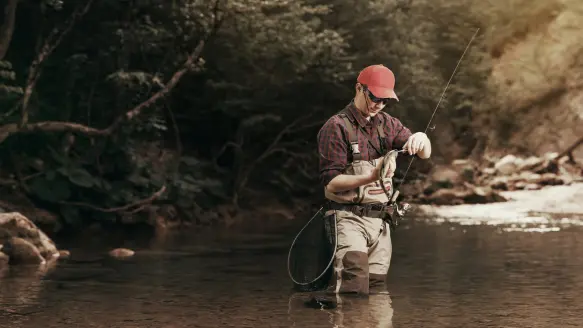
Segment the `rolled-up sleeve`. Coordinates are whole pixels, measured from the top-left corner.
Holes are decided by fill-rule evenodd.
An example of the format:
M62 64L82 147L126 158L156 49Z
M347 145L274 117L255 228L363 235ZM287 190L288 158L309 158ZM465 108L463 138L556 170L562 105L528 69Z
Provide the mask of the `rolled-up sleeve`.
M344 172L348 162L348 155L347 157L348 146L344 138L345 133L345 129L341 120L336 116L332 116L323 126L318 133L317 137L319 161L319 176L321 184L325 187L334 178Z

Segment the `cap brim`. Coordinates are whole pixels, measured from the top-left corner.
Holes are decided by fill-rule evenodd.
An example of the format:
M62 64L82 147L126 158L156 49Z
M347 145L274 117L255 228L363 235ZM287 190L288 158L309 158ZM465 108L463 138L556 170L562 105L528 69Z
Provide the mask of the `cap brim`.
M390 98L395 99L399 102L399 99L393 89L373 86L368 86L368 88L372 94L376 97L381 98Z

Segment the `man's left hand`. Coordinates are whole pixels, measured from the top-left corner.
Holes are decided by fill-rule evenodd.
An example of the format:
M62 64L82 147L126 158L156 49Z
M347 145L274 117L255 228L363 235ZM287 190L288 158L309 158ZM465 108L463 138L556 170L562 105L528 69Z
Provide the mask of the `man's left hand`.
M407 151L410 155L414 155L416 154L425 148L425 147L430 146L430 142L429 139L425 133L421 132L417 132L410 136L409 138L403 147L403 150Z

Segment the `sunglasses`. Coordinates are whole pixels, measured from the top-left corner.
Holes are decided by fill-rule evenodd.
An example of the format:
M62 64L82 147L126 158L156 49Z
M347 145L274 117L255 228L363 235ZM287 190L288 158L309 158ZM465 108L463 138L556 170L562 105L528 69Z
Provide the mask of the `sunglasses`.
M372 102L377 103L381 103L384 105L386 105L394 99L390 98L380 98L373 95L372 92L365 87L365 89L364 87L365 93Z

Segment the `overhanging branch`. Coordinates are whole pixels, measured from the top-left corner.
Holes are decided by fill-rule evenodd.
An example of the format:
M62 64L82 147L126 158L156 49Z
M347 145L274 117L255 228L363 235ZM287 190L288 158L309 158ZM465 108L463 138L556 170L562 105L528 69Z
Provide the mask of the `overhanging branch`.
M41 70L41 65L46 59L62 41L65 35L69 33L76 22L79 18L87 13L94 0L88 0L85 6L81 9L76 9L72 16L66 24L66 27L60 32L56 29L53 30L47 38L43 46L34 61L30 66L21 106L21 126L26 125L28 121L28 105L33 91L40 76ZM57 39L53 41L54 37Z
M0 143L13 134L21 133L42 132L73 132L89 136L106 136L110 135L124 122L130 120L139 115L146 109L168 94L178 83L185 73L193 67L200 57L204 48L206 41L216 34L223 21L223 18L219 19L217 14L214 16L216 21L213 25L213 29L205 38L201 39L196 47L188 56L181 68L177 70L163 88L146 100L118 117L109 127L102 129L93 128L85 125L71 122L53 121L48 121L33 123L29 123L22 126L15 124L8 124L0 126ZM219 1L217 1L217 6L215 6L215 12L218 5Z

